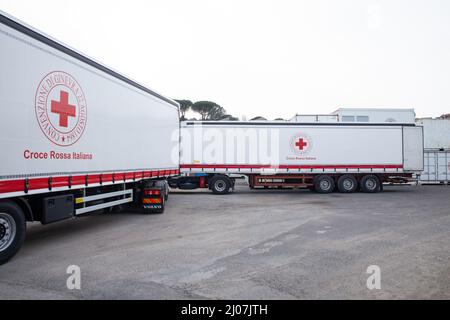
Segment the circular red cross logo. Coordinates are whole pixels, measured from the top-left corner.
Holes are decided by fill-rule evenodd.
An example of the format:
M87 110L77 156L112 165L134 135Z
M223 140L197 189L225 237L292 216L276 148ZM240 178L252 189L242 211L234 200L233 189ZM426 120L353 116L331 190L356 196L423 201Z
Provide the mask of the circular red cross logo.
M312 141L307 135L303 134L299 134L297 135L292 137L290 141L291 148L295 153L300 154L305 154L311 150L312 146Z
M78 141L85 130L87 118L87 107L84 93L78 82L68 73L60 71L55 71L46 75L41 81L36 92L35 101L35 109L37 120L41 130L48 139L55 144L61 146L68 146L72 145Z

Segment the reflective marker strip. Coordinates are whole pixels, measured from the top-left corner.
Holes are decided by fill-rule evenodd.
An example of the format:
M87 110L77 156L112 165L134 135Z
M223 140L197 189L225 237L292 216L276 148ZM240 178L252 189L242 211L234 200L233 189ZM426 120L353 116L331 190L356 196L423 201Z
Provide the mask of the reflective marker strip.
M161 203L161 199L159 198L144 198L143 201L144 204Z

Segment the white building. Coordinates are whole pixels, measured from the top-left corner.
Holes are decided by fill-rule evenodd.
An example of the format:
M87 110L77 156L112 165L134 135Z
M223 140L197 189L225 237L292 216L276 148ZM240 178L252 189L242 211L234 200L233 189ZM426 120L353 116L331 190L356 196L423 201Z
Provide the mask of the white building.
M332 115L337 115L339 122L360 122L391 123L395 122L400 123L415 123L415 114L414 109L410 108L340 108L333 112L332 111Z
M400 123L415 123L415 114L414 109L410 108L340 108L330 114L308 115L304 115L298 114L289 120L295 122L360 122L391 123L395 122Z
M338 117L337 115L329 114L321 114L313 115L297 114L292 118L288 120L291 122L302 122L306 123L317 122L338 122Z

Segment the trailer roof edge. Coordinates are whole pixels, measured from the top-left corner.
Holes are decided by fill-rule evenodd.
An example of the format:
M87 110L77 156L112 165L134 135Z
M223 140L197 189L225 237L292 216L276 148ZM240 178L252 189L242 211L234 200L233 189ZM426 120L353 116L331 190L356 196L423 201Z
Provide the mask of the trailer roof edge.
M277 122L267 121L269 122L261 121L185 121L180 124L183 125L189 126L196 125L235 125L242 126L246 125L251 126L289 126L308 125L323 126L416 126L416 123L377 123L345 122L328 122L330 123L322 122Z

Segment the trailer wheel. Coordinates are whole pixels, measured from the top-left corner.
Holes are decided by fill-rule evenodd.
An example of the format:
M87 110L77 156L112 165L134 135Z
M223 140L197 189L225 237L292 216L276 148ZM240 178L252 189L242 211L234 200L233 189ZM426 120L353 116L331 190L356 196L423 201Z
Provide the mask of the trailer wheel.
M164 190L164 201L168 201L169 195L169 188L167 184Z
M373 193L378 192L381 190L381 186L380 181L377 176L373 175L366 175L364 176L363 176L360 182L360 186L362 191L366 193Z
M327 175L318 175L314 180L314 189L319 193L329 193L333 191L335 187L335 184L333 178Z
M9 202L1 202L0 205L0 265L5 263L13 257L19 250L24 242L26 231L26 220L23 211L15 203Z
M164 181L163 185L164 197L164 201L168 201L169 195L169 185L167 180L162 180Z
M342 175L338 180L338 188L339 192L344 193L351 193L355 192L358 186L358 183L355 177L351 175Z
M232 184L231 179L224 175L219 175L212 178L209 183L210 188L214 194L228 194Z

